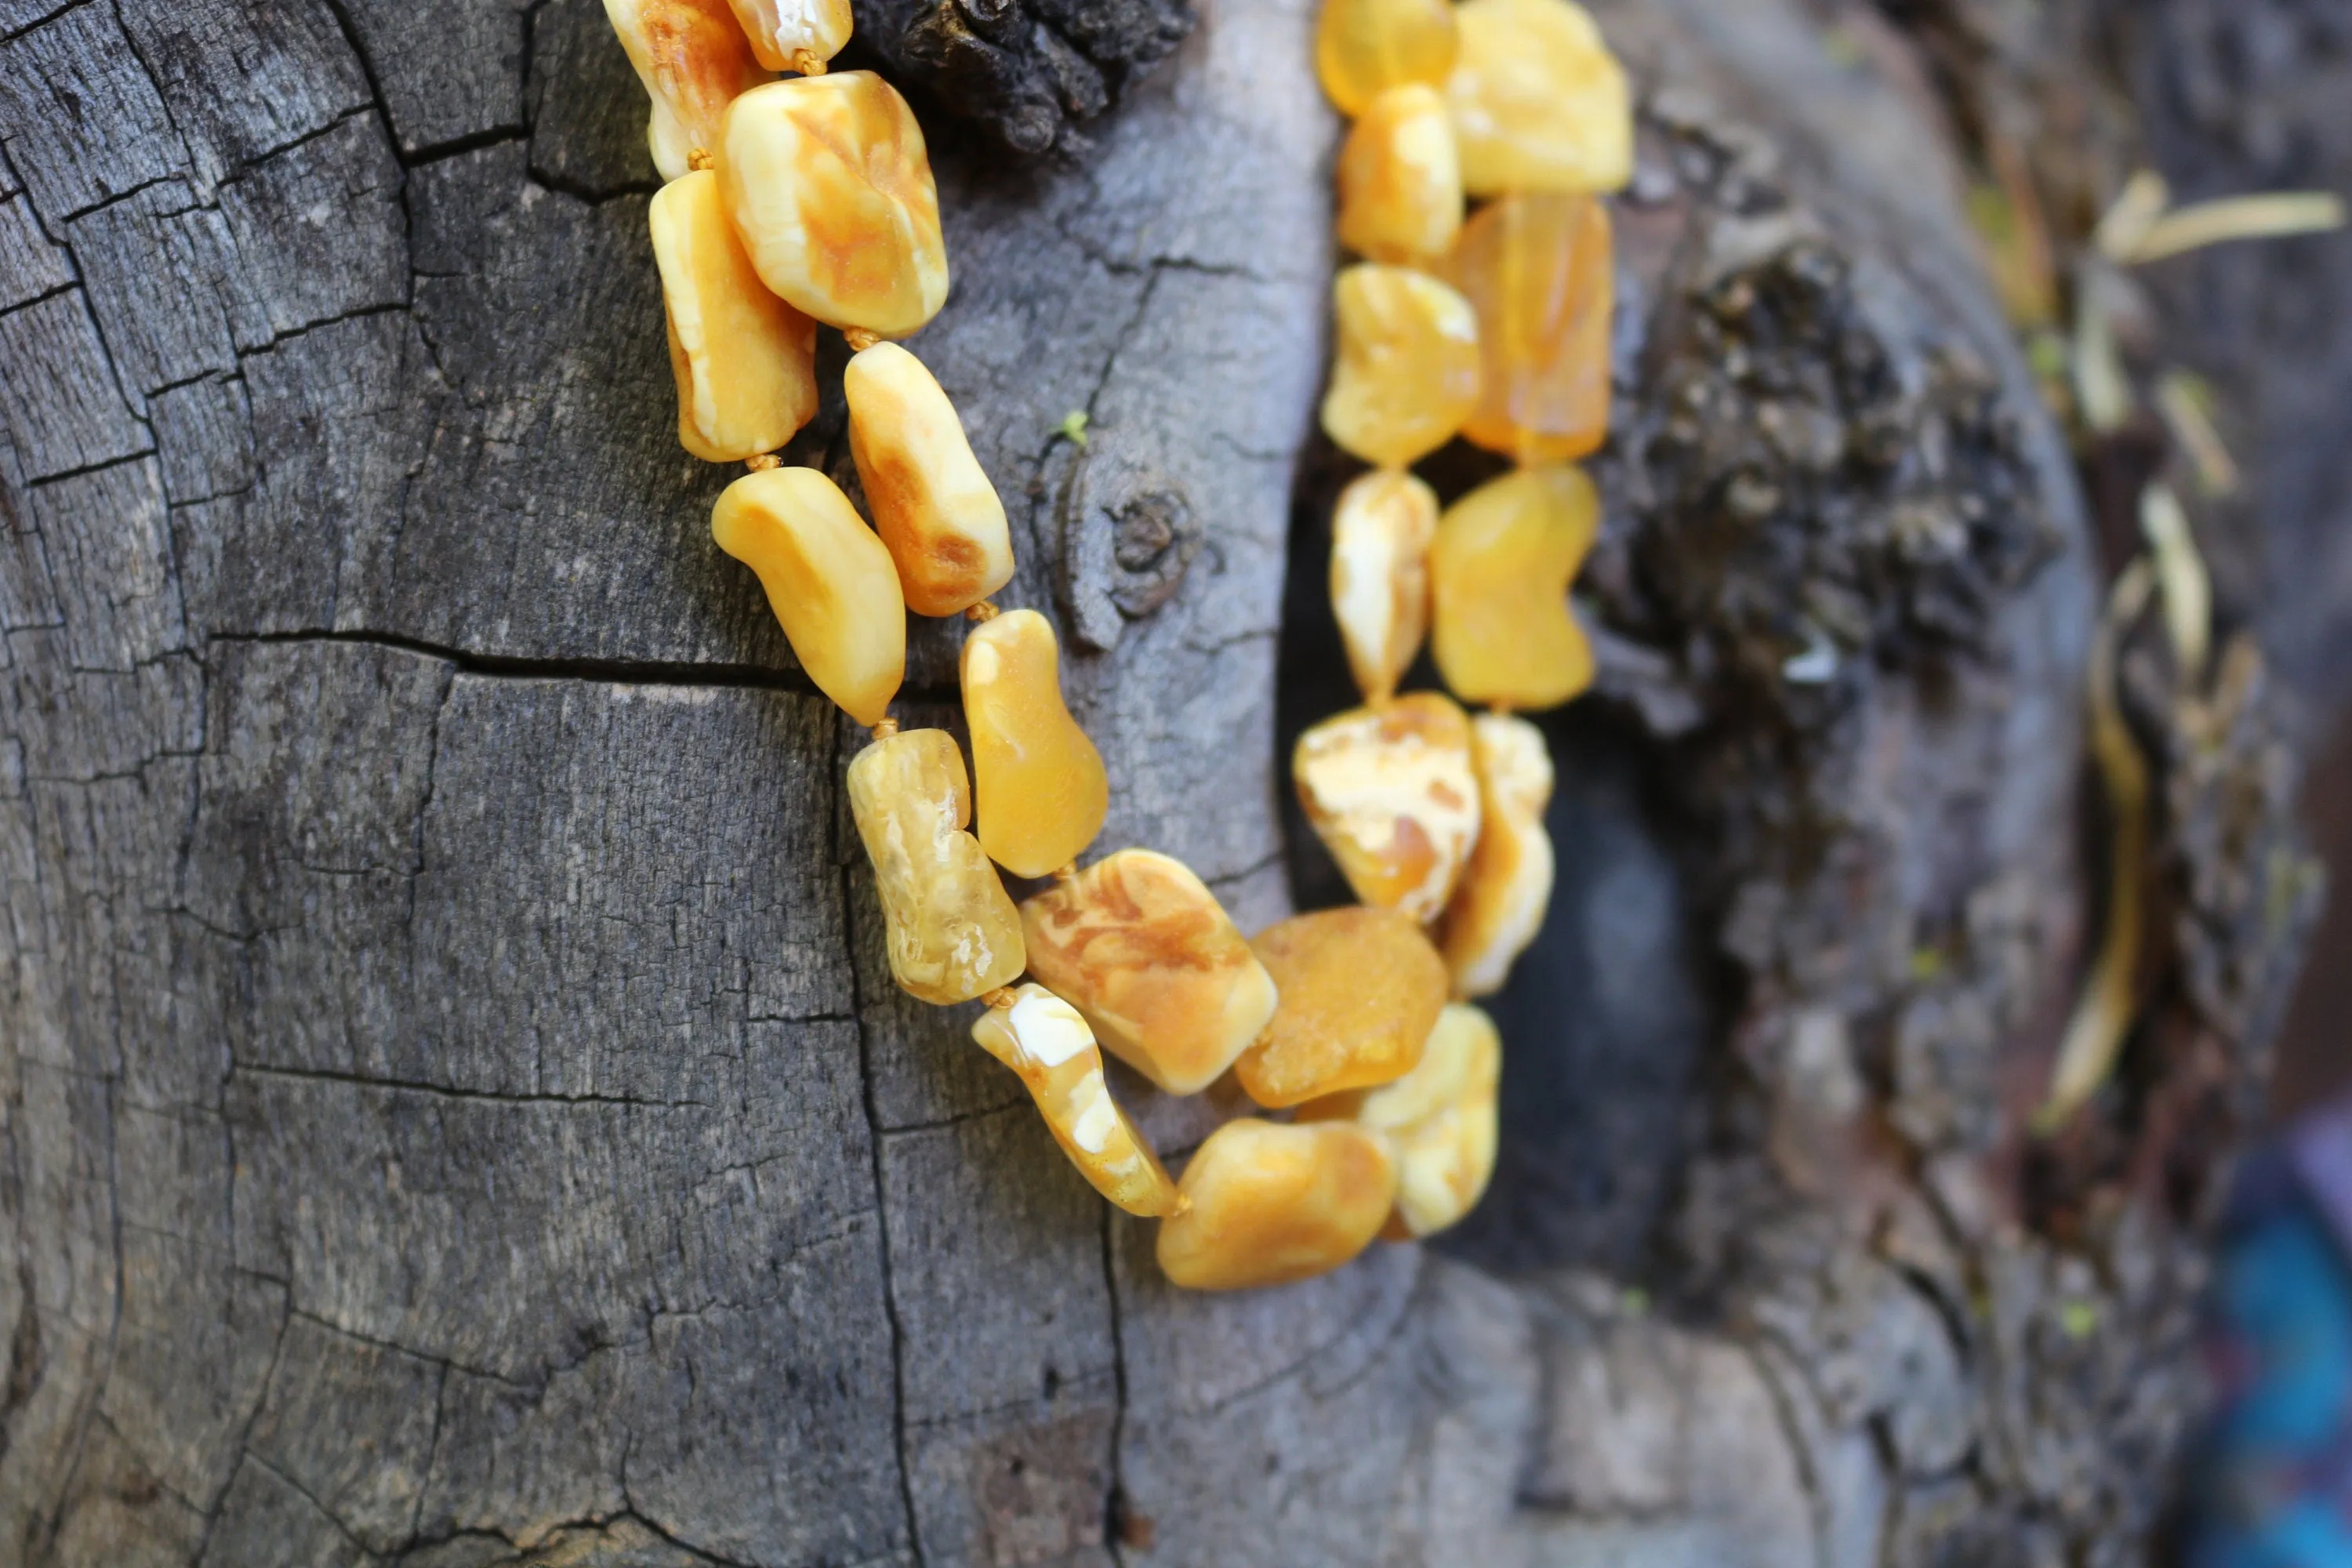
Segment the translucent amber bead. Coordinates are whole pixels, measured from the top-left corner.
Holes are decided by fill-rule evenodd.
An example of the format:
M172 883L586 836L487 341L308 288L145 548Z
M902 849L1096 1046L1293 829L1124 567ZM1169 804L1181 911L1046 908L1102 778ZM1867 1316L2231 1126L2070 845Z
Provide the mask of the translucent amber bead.
M1480 353L1477 321L1468 301L1443 282L1410 269L1369 263L1348 268L1335 279L1336 353L1333 372L1321 408L1322 427L1340 447L1378 466L1402 468L1433 450L1456 434L1479 400Z
M1345 1121L1289 1127L1246 1117L1225 1124L1210 1136L1187 1163L1179 1190L1190 1206L1161 1223L1156 1252L1163 1274L1179 1288L1209 1290L1248 1289L1286 1283L1324 1273L1356 1258L1377 1234L1393 1205L1397 1175L1381 1140Z
M1171 1214L1178 1206L1178 1192L1158 1158L1124 1110L1111 1099L1095 1038L1077 1009L1042 985L1020 985L1010 1006L992 1006L972 1026L972 1038L1022 1079L1053 1136L1087 1180L1104 1196L1128 1213L1150 1217Z
M772 70L791 70L815 75L846 44L854 29L850 0L732 0L734 14L759 61Z
M1461 431L1472 442L1525 463L1570 459L1596 449L1607 434L1610 391L1610 334L1613 291L1611 231L1606 208L1590 197L1571 195L1507 196L1485 207L1464 227L1449 273L1477 315L1483 364L1479 401Z
M1396 1240L1431 1236L1456 1223L1474 1207L1491 1177L1497 1144L1497 1093L1501 1058L1500 1039L1489 1017L1475 1006L1453 1003L1444 1009L1413 1070L1390 1086L1311 1103L1297 1112L1302 1123L1341 1118L1386 1138L1400 1176L1395 1213L1384 1234Z
M920 128L899 93L870 71L780 80L742 94L727 111L717 163L728 210L761 279L770 289L822 323L896 338L919 331L944 303L950 280L934 184Z
M657 163L666 180L686 173L686 153L694 148L716 148L727 107L741 93L773 79L762 67L724 0L604 0L607 17L645 88L661 110L667 110L683 144L666 161L660 141L655 142Z
M1502 714L1483 714L1472 720L1473 747L1481 798L1481 830L1473 855L1445 913L1441 944L1459 996L1481 996L1500 989L1516 958L1533 941L1546 914L1554 881L1554 855L1543 817L1554 789L1554 770L1541 731L1526 721Z
M1015 610L977 626L964 643L961 669L962 698L971 738L977 787L980 841L997 862L1022 877L1040 878L1070 864L1099 832L1108 811L1108 780L1098 752L1068 713L1060 692L1057 641L1046 618L1033 610Z
M1338 235L1343 246L1374 260L1412 265L1444 257L1453 245L1463 222L1464 195L1449 113L1438 90L1420 82L1385 89L1366 110L1349 134L1339 156Z
M882 719L904 678L905 616L897 574L888 552L827 476L810 468L784 467L748 474L728 486L713 507L712 533L720 549L754 570L796 656L814 682L862 725Z
M940 616L958 614L1009 582L1014 564L1004 507L976 458L948 395L915 356L893 342L870 346L851 358L844 377L852 453L877 528L897 563L908 607L921 616Z
M1467 721L1459 708L1440 694L1412 693L1381 707L1350 710L1311 727L1300 738L1294 752L1293 774L1307 819L1334 858L1360 899L1377 909L1394 910L1415 921L1432 921L1443 910L1479 833L1479 801Z
M1383 89L1406 83L1444 84L1454 68L1457 48L1455 7L1445 0L1325 0L1318 20L1317 37L1317 69L1322 86L1338 109L1351 117L1361 113Z
M1446 998L1447 977L1443 960L1414 922L1391 911L1355 907L1296 916L1262 931L1251 943L1276 985L1278 1004L1259 1040L1241 1056L1234 1069L1239 1083L1256 1103L1276 1110L1345 1090L1391 1082L1412 1069Z
M1368 703L1385 704L1418 652L1429 625L1429 595L1426 558L1440 513L1435 495L1423 481L1402 470L1373 470L1352 482L1340 493L1334 514L1328 590L1351 671Z
M1630 180L1633 150L1631 100L1626 79L1587 12L1569 0L1467 0L1458 7L1459 54L1445 88L1454 116L1465 184L1473 196L1541 191L1599 193L1619 189Z
M1592 543L1598 528L1599 498L1588 477L1571 465L1515 470L1470 492L1444 511L1431 552L1433 657L1448 687L1465 701L1529 710L1552 708L1587 689L1594 673L1591 648L1568 607L1567 587Z
M1026 964L1019 916L985 854L968 831L971 802L962 756L950 734L927 728L878 738L857 753L847 772L847 788L855 821L874 869L886 924L887 958L898 984L920 1000L939 1005L960 1003L1014 981Z
M1081 1010L1104 1045L1165 1091L1179 1095L1196 1093L1219 1078L1257 1037L1276 1006L1274 982L1208 888L1181 862L1147 849L1117 852L1021 905L1030 972Z
M678 438L689 453L707 461L737 461L780 447L813 416L818 405L814 366L814 323L766 289L753 270L723 211L714 174L698 170L667 184L651 198L649 219L653 246L663 285L668 340L679 403Z

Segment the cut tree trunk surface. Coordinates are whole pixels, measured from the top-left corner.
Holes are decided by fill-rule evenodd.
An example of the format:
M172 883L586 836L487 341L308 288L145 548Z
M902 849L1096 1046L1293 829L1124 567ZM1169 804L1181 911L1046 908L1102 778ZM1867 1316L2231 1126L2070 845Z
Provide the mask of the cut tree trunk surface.
M894 990L838 779L857 737L799 673L751 579L708 543L709 504L729 476L679 453L646 219L645 102L592 0L0 2L0 1200L14 1248L0 1273L0 1563L131 1565L1709 1563L2136 1561L2164 1498L2191 1388L2184 1336L2199 1256L2163 1204L2076 1205L2055 1225L2019 1200L2019 1135L2085 946L2077 715L2096 580L2073 471L1986 289L1928 111L1872 68L1787 0L1609 0L1598 12L1643 86L1643 173L1621 206L1620 431L1599 465L1611 515L1582 595L1604 649L1601 694L1555 719L1562 889L1539 950L1506 998L1507 1141L1496 1194L1447 1248L1385 1247L1324 1280L1237 1297L1184 1296L1158 1279L1148 1227L1106 1211L965 1028ZM1311 440L1329 271L1329 117L1312 81L1307 0L1220 3L1155 72L1181 14L1024 5L954 12L1041 69L1074 45L1127 95L1077 145L909 47L921 16L860 11L880 53L981 125L931 124L956 289L919 342L1012 508L1021 572L999 600L1058 617L1072 700L1111 771L1104 839L1178 855L1254 930L1328 881L1283 814L1282 739L1349 699L1318 592L1331 456ZM951 622L914 629L903 721L956 727ZM1233 1107L1160 1099L1128 1077L1119 1090L1171 1157ZM788 453L851 483L831 334L827 405Z

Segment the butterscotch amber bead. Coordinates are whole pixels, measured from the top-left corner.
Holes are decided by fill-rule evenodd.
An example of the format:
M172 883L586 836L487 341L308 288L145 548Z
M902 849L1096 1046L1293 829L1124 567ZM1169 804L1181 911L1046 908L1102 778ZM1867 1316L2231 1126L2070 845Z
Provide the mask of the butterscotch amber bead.
M855 354L844 374L851 450L877 531L897 562L908 608L934 617L958 614L1009 582L1014 564L1005 510L971 449L961 422L943 389L913 354L896 344L883 342Z
M1472 195L1544 191L1598 193L1620 189L1631 176L1633 148L1631 100L1626 79L1586 11L1567 0L1467 0L1458 7L1459 54L1445 89L1454 119L1465 184Z
M1296 916L1262 931L1251 943L1276 985L1278 1004L1261 1037L1237 1061L1234 1076L1252 1100L1275 1110L1331 1094L1391 1082L1412 1069L1446 998L1448 979L1442 959L1414 921L1391 911L1356 907Z
M978 626L966 639L960 666L963 702L971 737L978 796L979 838L992 858L1019 876L1040 878L1070 864L1100 830L1108 810L1108 779L1098 752L1068 713L1060 691L1057 641L1049 623L1034 610L1015 610Z
M1328 591L1351 671L1368 703L1377 707L1386 702L1417 654L1427 629L1429 616L1427 553L1439 520L1438 502L1429 487L1407 472L1377 469L1352 481L1339 495L1334 512Z
M1317 37L1317 73L1328 95L1344 114L1360 115L1385 89L1408 83L1444 84L1455 63L1457 42L1454 7L1445 0L1325 0L1318 20Z
M1422 83L1409 83L1384 90L1367 109L1348 135L1339 156L1338 233L1342 245L1374 260L1408 265L1425 264L1447 255L1462 226L1465 200L1451 120L1444 100L1435 89Z
M1479 834L1480 808L1468 721L1459 708L1440 694L1412 693L1381 707L1352 710L1305 731L1294 750L1293 773L1305 814L1361 900L1378 909L1394 910L1417 921L1432 921L1443 910Z
M1103 1044L1168 1093L1197 1093L1223 1074L1256 1037L1275 1010L1276 997L1272 979L1208 888L1181 862L1153 851L1125 848L1021 905L1030 971L1081 1011Z
M1591 482L1579 468L1565 464L1515 470L1468 493L1444 512L1431 552L1433 657L1447 685L1464 701L1529 710L1552 708L1587 689L1594 672L1590 644L1570 614L1566 590L1598 532L1599 500Z
M884 716L904 677L905 615L897 574L887 551L826 475L808 468L782 467L746 475L731 483L714 504L711 532L719 548L754 570L796 656L814 682L861 724L872 725Z
M855 757L847 772L847 787L854 817L873 868L885 920L887 958L898 984L919 999L940 1005L962 1002L1015 980L1025 965L1019 915L977 841L964 829L971 816L971 798L963 760L951 735L927 728L876 739Z
M1475 1006L1452 1003L1442 1013L1413 1070L1390 1086L1314 1102L1297 1112L1302 1123L1345 1119L1385 1139L1400 1174L1395 1215L1384 1232L1391 1240L1424 1237L1454 1225L1474 1207L1491 1177L1497 1143L1497 1094L1501 1058L1500 1038L1487 1015Z
M1335 279L1336 351L1332 377L1321 406L1322 427L1340 447L1380 467L1402 468L1441 446L1459 430L1479 401L1480 355L1477 321L1468 301L1445 283L1411 269L1369 263L1348 268Z
M732 0L734 14L759 60L769 68L816 74L847 42L854 27L850 0Z
M1467 440L1525 463L1580 458L1597 447L1607 434L1610 390L1609 342L1613 294L1611 230L1606 208L1588 196L1543 195L1503 197L1482 209L1464 226L1448 274L1476 311L1483 370L1478 402L1461 429Z
M1534 940L1547 911L1555 875L1553 847L1543 820L1554 786L1554 770L1541 731L1523 719L1490 712L1472 720L1473 747L1481 798L1481 829L1468 865L1445 913L1441 944L1459 996L1481 996L1500 989L1518 954Z
M658 137L654 142L657 164L665 179L676 179L687 172L687 154L693 147L715 148L726 110L737 95L772 79L770 70L762 68L724 0L604 0L607 17L659 113L666 112L676 129L677 140L666 147Z
M1093 1187L1124 1211L1149 1217L1171 1214L1178 1206L1177 1190L1154 1152L1125 1111L1111 1098L1095 1038L1077 1009L1045 987L1032 984L1020 985L1010 1006L992 1006L972 1026L973 1039L1021 1077L1054 1138Z
M689 172L691 156L697 144L664 103L657 98L651 102L647 135L648 151L657 171L665 181L676 180Z
M648 210L652 242L663 285L668 340L679 405L678 438L689 453L707 461L738 461L784 445L814 414L818 403L814 364L815 323L765 289L724 215L714 174L698 170L671 182L654 195Z
M1162 1222L1157 1244L1158 1261L1171 1284L1208 1291L1286 1284L1326 1272L1357 1257L1377 1234L1394 1203L1395 1170L1381 1140L1347 1121L1290 1127L1245 1117L1227 1123L1212 1134L1188 1162L1179 1188L1189 1207Z
M899 93L870 71L849 72L773 82L743 93L727 110L717 163L728 211L759 273L770 289L820 322L896 339L916 331L935 314L948 295L949 275L935 187L920 128Z

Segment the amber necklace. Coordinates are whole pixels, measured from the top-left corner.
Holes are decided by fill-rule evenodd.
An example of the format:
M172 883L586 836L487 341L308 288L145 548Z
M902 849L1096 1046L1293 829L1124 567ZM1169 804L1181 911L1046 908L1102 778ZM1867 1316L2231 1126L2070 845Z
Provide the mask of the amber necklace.
M607 0L607 12L654 101L648 140L666 183L649 210L687 450L749 467L713 507L716 542L753 570L810 679L874 735L847 767L849 803L876 876L897 984L932 1005L986 1001L972 1037L1021 1078L1058 1143L1095 1188L1128 1213L1161 1219L1158 1260L1176 1285L1223 1289L1287 1282L1339 1267L1379 1237L1423 1237L1461 1219L1486 1187L1495 1158L1500 1038L1471 998L1496 990L1542 921L1554 874L1543 817L1554 774L1540 731L1513 712L1557 706L1589 685L1592 660L1566 595L1597 528L1597 494L1575 463L1606 435L1612 256L1605 194L1629 176L1633 132L1625 81L1586 13L1563 0L1326 0L1318 30L1318 75L1353 126L1339 158L1339 238L1363 259L1335 279L1337 360L1320 420L1339 447L1373 465L1336 502L1329 591L1364 704L1302 735L1293 770L1307 816L1362 904L1286 919L1246 942L1199 877L1170 856L1131 847L1078 868L1108 809L1104 764L1062 701L1055 633L1041 614L991 604L1014 570L1006 513L937 380L902 346L945 302L950 274L923 136L902 97L873 72L824 73L852 28L845 0ZM1102 1045L1170 1095L1195 1094L1226 1075L1269 1112L1219 1126L1172 1180L1106 1083ZM971 620L959 668L972 764L945 730L899 731L887 710L902 682L908 612ZM874 526L826 475L772 456L815 414L814 330L838 328L855 351L844 377L851 450ZM1458 435L1518 465L1444 509L1409 467ZM1489 709L1473 719L1444 694L1394 690L1425 638L1453 697ZM1015 908L996 868L1055 883Z

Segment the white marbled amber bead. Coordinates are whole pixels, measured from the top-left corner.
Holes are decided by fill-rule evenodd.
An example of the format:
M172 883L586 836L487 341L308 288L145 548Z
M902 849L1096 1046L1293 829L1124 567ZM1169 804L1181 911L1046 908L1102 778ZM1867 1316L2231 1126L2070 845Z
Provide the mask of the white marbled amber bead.
M676 179L687 172L688 153L695 148L715 149L727 107L740 93L772 79L771 70L763 68L729 9L728 0L605 0L606 16L656 109L650 143L664 179Z
M1294 752L1293 773L1305 815L1365 904L1426 923L1442 912L1480 832L1480 806L1467 720L1457 706L1440 694L1416 691L1379 708L1351 710L1311 727L1300 737Z
M954 616L1003 586L1015 567L1004 506L975 458L953 405L926 366L897 343L880 342L853 355L844 375L852 454L877 531L897 563L908 609L927 616Z
M1018 913L978 842L967 830L971 800L963 760L953 738L942 730L924 729L877 737L853 759L845 780L853 815L874 871L886 924L886 950L894 977L901 987L922 1001L943 1005L965 1001L1015 980L1026 964Z
M1342 245L1373 260L1402 265L1424 265L1447 254L1463 223L1465 197L1450 115L1441 93L1424 83L1408 83L1386 89L1366 110L1346 139L1339 156L1337 230Z
M1340 494L1334 511L1328 592L1351 671L1368 704L1385 704L1421 648L1429 624L1428 549L1438 523L1439 509L1434 493L1422 480L1400 469L1378 469L1356 479Z
M753 270L719 203L716 175L697 170L667 184L651 198L648 222L663 288L667 334L679 405L679 441L694 457L713 461L740 461L781 447L814 415L818 401L814 370L814 322L768 290Z
M1481 796L1481 828L1477 844L1445 913L1441 945L1459 996L1478 997L1501 989L1516 959L1535 938L1547 912L1555 878L1554 850L1543 818L1556 782L1553 765L1540 731L1523 719L1488 712L1472 719L1473 750Z
M1465 1004L1449 1004L1440 1016L1412 1071L1388 1086L1315 1102L1299 1109L1301 1122L1347 1120L1385 1139L1399 1173L1395 1215L1383 1234L1397 1240L1429 1237L1457 1223L1475 1206L1491 1177L1498 1142L1497 1098L1501 1058L1500 1036L1483 1010Z
M772 70L816 75L850 39L855 23L849 0L731 0L735 16L760 62Z
M1021 1078L1053 1136L1085 1178L1105 1197L1128 1213L1147 1216L1169 1215L1179 1207L1178 1191L1138 1128L1110 1096L1096 1039L1084 1017L1072 1005L1044 986L1029 983L1019 986L1010 1005L992 1006L971 1027L974 1040Z
M754 570L796 656L814 683L862 725L881 721L903 680L906 621L897 574L888 552L830 479L812 468L782 467L748 474L731 483L714 504L711 533L721 549Z

